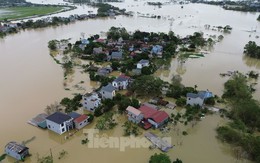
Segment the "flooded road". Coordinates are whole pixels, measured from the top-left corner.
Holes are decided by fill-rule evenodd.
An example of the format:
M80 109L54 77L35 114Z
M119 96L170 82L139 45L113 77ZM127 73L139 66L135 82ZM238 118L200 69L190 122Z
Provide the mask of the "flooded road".
M33 30L27 30L19 32L18 34L10 35L0 40L0 109L1 115L0 124L0 154L2 153L6 143L13 140L20 142L29 139L33 136L37 136L35 140L28 144L33 157L25 161L35 163L37 159L37 152L40 156L49 154L51 148L57 162L95 162L99 163L104 162L133 162L140 163L147 162L152 154L159 150L137 149L130 149L125 152L119 152L118 149L90 149L80 143L84 136L79 132L69 140L64 141L64 136L59 136L49 131L44 131L29 125L26 122L37 114L42 112L46 106L56 101L60 101L63 97L70 96L75 91L65 91L63 85L63 71L61 67L55 63L49 54L47 44L49 40L72 38L73 42L81 37L81 32L83 32L88 36L108 30L111 26L124 27L128 30L133 31L138 29L146 31L167 32L171 29L178 35L185 36L196 31L203 31L205 35L219 35L223 33L215 31L204 30L204 25L206 24L223 26L229 24L233 29L231 34L223 34L224 38L221 42L216 44L213 50L203 58L197 59L189 59L181 66L176 59L172 60L170 70L157 71L156 75L165 80L170 80L173 74L181 73L183 85L191 86L198 85L198 89L208 89L215 94L221 95L223 84L228 78L221 78L218 74L232 70L238 70L242 72L247 72L253 70L259 72L260 61L243 57L243 47L250 40L256 41L260 45L260 41L254 37L260 35L259 31L250 34L248 30L260 28L260 23L256 21L258 14L254 13L246 13L226 11L219 7L196 4L186 4L182 10L179 5L165 6L159 9L152 6L144 5L144 2L125 1L127 3L115 3L116 6L124 7L129 11L166 15L165 18L157 19L138 17L137 14L133 17L128 17L120 16L115 19L111 18L93 20L79 21L72 24ZM207 117L200 122L197 126L189 130L189 135L183 138L183 145L175 148L168 153L172 159L180 158L185 162L200 162L204 163L235 162L235 158L232 156L230 147L217 141L214 129L222 120L216 115ZM70 85L73 85L83 80L86 91L91 91L95 83L90 82L87 74L82 74L76 71ZM114 136L122 136L121 125L120 123L117 128L109 133ZM59 152L64 149L70 154L60 161L57 157ZM259 100L260 94L260 85L255 86L257 90L253 97ZM174 132L170 134L174 145L178 137ZM14 162L9 157L3 162ZM172 20L169 20L167 15L175 19L171 25ZM85 127L90 129L93 125Z

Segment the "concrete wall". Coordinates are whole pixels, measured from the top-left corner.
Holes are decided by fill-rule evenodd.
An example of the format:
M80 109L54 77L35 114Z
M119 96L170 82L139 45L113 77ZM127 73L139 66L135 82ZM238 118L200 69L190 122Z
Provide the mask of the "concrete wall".
M89 123L88 120L89 119L84 120L83 122L79 123L75 123L75 127L76 129L80 129L84 127Z
M202 98L196 97L198 98L193 98L187 97L186 105L187 104L188 106L188 104L192 106L194 105L198 105L202 106L204 101L205 100L200 99Z
M46 119L47 127L48 129L57 133L61 135L62 134L67 131L66 125L64 123L62 127L61 125Z
M103 99L113 99L113 98L115 95L115 91L111 92L113 93L104 91L101 90L100 92L102 96Z

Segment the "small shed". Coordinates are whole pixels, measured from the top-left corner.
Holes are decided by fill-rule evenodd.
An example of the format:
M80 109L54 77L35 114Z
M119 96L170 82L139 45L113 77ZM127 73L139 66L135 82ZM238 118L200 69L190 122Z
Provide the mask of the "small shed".
M5 147L5 153L10 156L18 160L24 161L26 156L29 156L29 148L24 146L24 145L19 144L13 141L11 142L9 142Z

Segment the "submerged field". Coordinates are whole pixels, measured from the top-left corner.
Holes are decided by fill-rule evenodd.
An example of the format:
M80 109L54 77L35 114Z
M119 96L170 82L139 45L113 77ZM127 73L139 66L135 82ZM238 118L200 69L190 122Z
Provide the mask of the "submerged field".
M24 7L13 7L2 9L0 9L0 21L3 20L7 19L8 20L19 19L34 16L40 16L49 14L57 12L62 10L65 7L51 6L28 6Z

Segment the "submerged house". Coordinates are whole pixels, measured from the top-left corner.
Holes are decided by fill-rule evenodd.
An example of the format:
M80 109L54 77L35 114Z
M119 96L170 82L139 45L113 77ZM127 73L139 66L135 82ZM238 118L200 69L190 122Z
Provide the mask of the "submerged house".
M137 64L137 69L142 69L144 67L148 67L149 65L149 60L141 59L143 60L140 60Z
M72 129L73 129L73 118L66 114L60 112L56 112L50 115L46 118L47 127L48 129L61 135L62 134Z
M84 109L85 109L89 111L94 112L96 108L98 108L101 104L101 99L97 93L95 92L91 92L93 93L86 93L86 94L82 96L83 100L83 104L82 102Z
M115 87L114 88L112 84L108 84L108 85L102 87L100 91L100 93L102 97L102 99L114 99L112 98L116 95L115 90L116 90Z
M152 47L151 54L153 54L160 58L162 57L163 49L164 48L160 45L156 45Z
M200 91L196 94L197 93L187 93L187 99L186 104L189 105L193 106L196 105L202 106L204 104L204 100L208 98L213 97L213 96L212 92L206 91Z
M75 119L73 121L76 129L78 129L78 130L86 126L89 122L88 119L90 118L88 116L83 114L84 115L81 115Z
M137 109L131 106L128 106L126 110L127 112L128 120L134 123L139 124L144 117L140 110Z
M169 115L164 111L159 111L153 108L149 107L145 105L144 105L139 108L139 109L144 116L144 118L142 122L141 123L144 129L148 129L152 127L157 128L163 125L168 122L169 118Z
M131 78L130 77L123 74L119 76L112 82L113 87L117 88L115 89L118 90L123 90L128 88L130 81Z
M24 145L19 144L15 142L9 142L5 147L5 153L10 156L18 160L25 161L23 160L27 157L25 156L29 156L29 148L24 146Z

